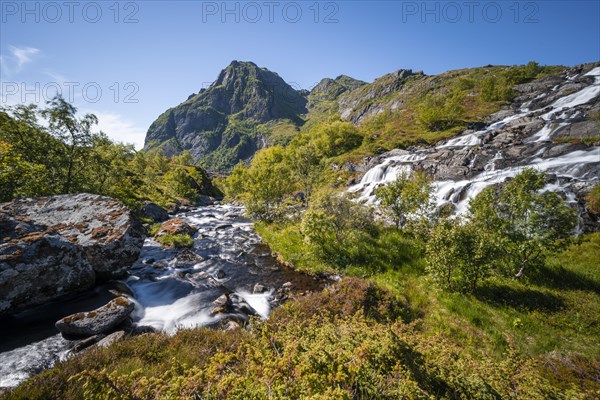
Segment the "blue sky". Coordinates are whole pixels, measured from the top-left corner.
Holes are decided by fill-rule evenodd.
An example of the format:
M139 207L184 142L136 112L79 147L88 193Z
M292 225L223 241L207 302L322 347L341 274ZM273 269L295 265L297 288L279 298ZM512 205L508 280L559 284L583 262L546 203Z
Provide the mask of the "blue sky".
M367 81L401 68L409 68L435 74L453 69L491 64L522 64L534 59L542 64L572 65L600 60L600 1L390 1L386 2L366 1L245 1L241 2L179 1L72 1L26 2L1 0L0 5L0 74L3 105L25 102L42 102L58 89L82 111L96 113L100 119L100 128L113 138L141 146L148 126L161 113L211 83L232 60L252 61L277 73L296 87L310 89L322 78L344 74Z

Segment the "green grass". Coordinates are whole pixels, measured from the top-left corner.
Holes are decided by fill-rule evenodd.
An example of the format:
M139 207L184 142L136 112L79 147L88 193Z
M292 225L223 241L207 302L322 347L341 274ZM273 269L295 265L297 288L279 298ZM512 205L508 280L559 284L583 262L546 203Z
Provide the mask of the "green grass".
M556 137L552 139L552 142L557 143L565 143L580 144L584 144L590 146L596 143L600 142L600 135L593 135L595 136L573 137Z
M170 234L168 233L157 237L156 240L162 244L169 247L184 248L191 248L194 243L194 239L188 235L184 234Z
M389 270L377 275L372 279L396 293L403 293L424 317L424 326L433 332L454 332L457 340L466 340L475 332L490 339L489 351L504 351L509 342L527 355L559 354L567 356L577 354L595 360L600 360L600 262L600 234L593 234L584 238L580 244L575 244L562 253L549 259L546 266L522 281L518 279L495 277L487 281L472 294L450 293L433 287L427 276L416 273L410 274Z
M147 228L147 232L149 236L153 236L153 237L157 235L162 225L161 223L154 223L148 226L150 227Z

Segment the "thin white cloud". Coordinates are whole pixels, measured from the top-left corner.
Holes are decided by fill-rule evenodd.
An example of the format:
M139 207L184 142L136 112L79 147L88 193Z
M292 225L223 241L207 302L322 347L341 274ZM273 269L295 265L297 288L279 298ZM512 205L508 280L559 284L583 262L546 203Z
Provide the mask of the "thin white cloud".
M25 64L32 62L35 55L37 55L40 51L39 49L30 47L24 47L8 46L11 52L16 61L17 65L17 70L20 71Z
M95 114L98 118L99 122L96 129L102 131L113 140L129 144L133 144L137 150L144 148L143 147L146 130L136 125L131 121L114 112L101 112L90 110L81 110L80 114L91 113Z
M10 54L0 55L1 74L4 76L9 77L14 74L21 72L26 64L33 62L35 57L41 53L39 49L31 47L18 47L10 45L8 47Z

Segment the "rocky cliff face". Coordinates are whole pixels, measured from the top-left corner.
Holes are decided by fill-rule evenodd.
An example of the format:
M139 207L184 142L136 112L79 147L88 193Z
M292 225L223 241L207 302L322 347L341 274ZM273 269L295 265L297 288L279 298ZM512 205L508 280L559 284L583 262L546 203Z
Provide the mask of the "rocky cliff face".
M145 237L144 229L128 209L112 199L97 195L79 194L30 199L21 199L0 205L0 315L8 314L88 289L97 282L123 276L128 268L138 257Z
M519 94L510 106L490 116L487 124L483 124L478 130L467 130L457 137L430 147L412 147L405 150L397 149L377 157L366 160L365 164L354 168L367 171L359 182L348 190L359 194L359 199L372 203L376 201L373 193L375 188L393 180L402 172L424 170L435 179L435 195L438 205L449 204L461 214L467 211L468 201L490 185L499 184L516 175L524 168L533 168L547 172L550 177L544 190L561 191L565 198L575 206L579 206L583 223L580 229L589 231L600 230L599 216L590 214L584 204L584 197L600 180L600 67L596 63L567 68L561 73L514 87Z
M189 150L196 161L203 161L209 170L227 171L240 160L247 160L268 142L268 132L260 129L260 125L270 121L288 120L297 125L302 123L301 115L306 113L306 96L293 88L275 73L259 67L255 63L233 61L228 67L221 71L215 82L209 87L189 97L186 101L162 114L150 127L146 135L145 150L158 149L168 155L177 154L184 150Z

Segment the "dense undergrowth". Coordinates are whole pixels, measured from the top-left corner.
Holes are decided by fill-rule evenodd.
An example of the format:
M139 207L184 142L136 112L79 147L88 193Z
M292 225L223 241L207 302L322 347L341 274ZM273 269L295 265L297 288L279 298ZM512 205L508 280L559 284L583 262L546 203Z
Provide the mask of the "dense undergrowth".
M524 340L518 331L557 312L573 322L567 314L581 311L592 304L570 304L570 294L564 289L555 292L543 285L549 296L561 296L568 305L562 311L544 310L537 316L522 303L528 296L516 297L513 305L499 305L483 298L465 298L461 304L428 289L426 283L419 280L420 272L409 267L384 273L396 278L397 285L385 290L363 279L347 278L319 293L307 294L275 310L268 321L252 320L247 330L223 331L201 328L181 331L175 335L147 334L131 338L105 349L91 349L27 381L1 398L8 399L159 399L257 399L280 398L348 399L449 398L512 398L535 399L562 398L593 398L600 394L600 365L590 359L598 347L589 343L587 352L583 347L577 352L539 351ZM518 315L522 322L504 330L503 346L496 346L497 338L489 332L511 314ZM488 317L481 310L479 324L469 320L479 304L488 314L494 309L500 315L495 318ZM577 263L563 267L577 275L589 260L579 259ZM596 236L582 245L596 249L589 256L598 255L599 241ZM597 302L598 293L591 290L572 288L585 292L588 299ZM579 248L571 248L562 258L568 258L581 252ZM598 339L597 331L583 333L591 342ZM525 334L526 341L539 338L542 332ZM385 275L374 275L374 281L384 280ZM543 334L559 339L551 330Z

